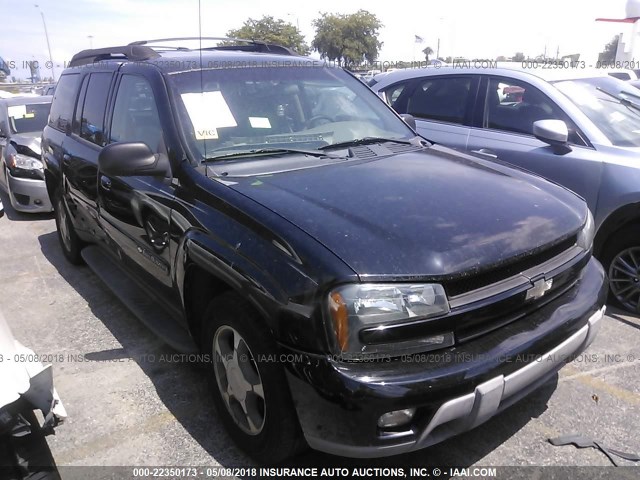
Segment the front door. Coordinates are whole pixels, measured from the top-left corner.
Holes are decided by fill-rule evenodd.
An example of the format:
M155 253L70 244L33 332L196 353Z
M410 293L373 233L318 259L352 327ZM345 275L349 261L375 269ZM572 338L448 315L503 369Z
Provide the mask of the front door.
M108 176L98 171L98 199L101 223L108 238L110 247L132 273L172 306L177 305L171 279L171 261L169 251L169 229L174 190L170 178L144 176L116 177ZM124 74L119 77L110 125L109 143L122 142L144 142L155 154L166 155L164 135L152 86L144 76L133 74Z

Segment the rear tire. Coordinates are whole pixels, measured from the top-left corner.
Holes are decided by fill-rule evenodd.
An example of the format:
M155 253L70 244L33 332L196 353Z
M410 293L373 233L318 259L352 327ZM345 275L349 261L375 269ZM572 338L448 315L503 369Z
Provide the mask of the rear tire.
M205 340L203 351L211 356L210 368L212 388L215 406L229 434L236 444L249 455L263 464L276 464L297 454L304 445L301 432L282 366L277 360L278 354L277 346L263 320L247 301L234 292L227 292L212 300L205 311L203 331Z
M614 233L605 245L602 256L602 263L609 277L610 293L609 301L630 312L640 313L640 225L633 225Z
M63 253L69 262L75 265L79 265L83 263L81 252L83 246L82 242L77 235L69 214L68 210L63 199L62 194L55 194L54 204L55 218L58 236Z

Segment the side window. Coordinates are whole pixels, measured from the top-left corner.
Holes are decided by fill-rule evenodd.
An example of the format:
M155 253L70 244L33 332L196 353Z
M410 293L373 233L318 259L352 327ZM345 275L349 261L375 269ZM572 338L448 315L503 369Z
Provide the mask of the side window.
M159 153L163 148L163 138L161 125L154 96L150 85L147 80L142 77L134 75L124 75L119 83L110 131L110 142L145 142L153 152Z
M406 112L416 117L459 124L464 123L466 111L470 96L472 79L468 77L438 77L434 78L427 78L418 84L408 101Z
M80 136L88 141L100 146L106 145L104 130L104 119L109 89L112 77L112 73L92 73L87 84L80 125Z
M569 118L556 104L537 88L519 80L503 78L490 78L485 105L484 127L487 128L524 134L533 135L533 123L538 120L551 119L557 119L565 121L569 130L569 142L578 145L585 145L575 125Z
M384 93L384 97L387 103L393 108L397 107L396 103L402 94L405 90L407 83L401 83L392 86L383 92Z
M83 80L80 88L80 92L78 96L78 101L76 105L75 112L73 118L73 125L72 130L74 134L80 135L80 131L82 120L82 112L86 95L87 86L89 79L89 75L86 75Z
M76 98L77 85L79 80L79 74L67 74L61 76L58 82L56 89L49 116L49 125L59 130L66 131L71 125L71 121Z

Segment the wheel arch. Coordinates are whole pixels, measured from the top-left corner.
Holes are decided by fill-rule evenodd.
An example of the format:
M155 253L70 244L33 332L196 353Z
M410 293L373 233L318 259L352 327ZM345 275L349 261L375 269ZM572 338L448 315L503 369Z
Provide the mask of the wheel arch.
M275 300L273 294L268 289L246 273L241 273L228 258L218 255L213 245L203 245L202 240L201 235L188 236L181 244L180 253L181 265L178 270L178 283L181 287L181 294L188 327L194 340L199 344L202 337L203 314L207 306L212 299L228 291L233 291L244 297L264 321L268 329L273 333L275 320ZM207 240L211 242L210 236Z
M596 234L594 241L594 255L599 258L605 251L607 243L615 233L632 225L640 225L640 202L637 202L624 205L616 210L607 217L601 225Z

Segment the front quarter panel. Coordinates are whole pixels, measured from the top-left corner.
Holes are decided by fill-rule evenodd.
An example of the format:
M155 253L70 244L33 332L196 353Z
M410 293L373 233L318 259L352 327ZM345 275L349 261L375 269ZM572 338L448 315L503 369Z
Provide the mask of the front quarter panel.
M603 174L598 197L597 209L594 213L597 232L596 245L596 254L608 236L629 222L640 222L640 163L638 159L640 152L636 149L626 149L609 146L595 145L597 150L603 159Z
M172 213L170 237L172 255L175 259L174 280L185 303L185 278L190 264L195 264L248 299L261 314L279 342L310 351L327 350L326 332L321 317L321 299L328 286L337 282L358 281L357 275L333 254L315 240L282 218L241 194L197 172L187 165L181 178L182 188L177 189L174 209Z

